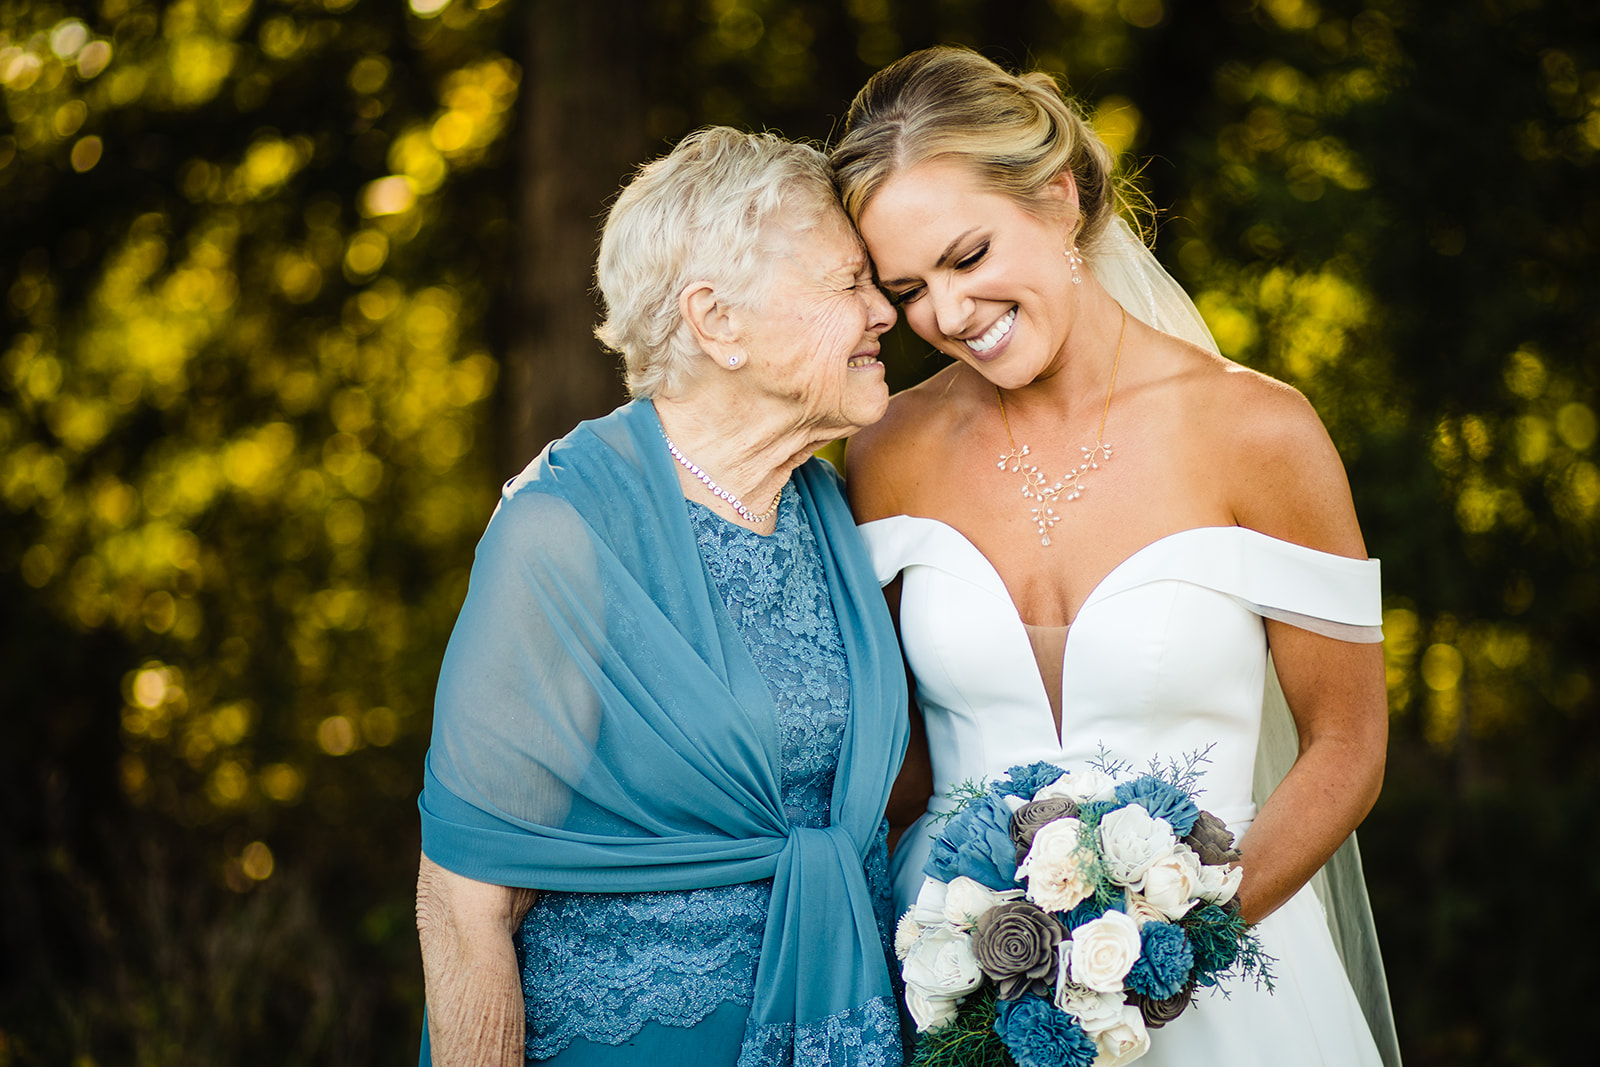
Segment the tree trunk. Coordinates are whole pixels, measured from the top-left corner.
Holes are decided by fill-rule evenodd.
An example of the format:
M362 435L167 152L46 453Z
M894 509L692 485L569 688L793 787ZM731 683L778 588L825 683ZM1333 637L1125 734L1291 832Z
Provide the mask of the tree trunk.
M567 432L580 420L604 414L625 399L618 358L604 350L592 334L602 315L593 283L593 265L604 213L618 186L649 151L642 73L646 34L637 5L621 0L542 0L529 9L526 23L518 199L519 243L501 390L501 465L507 475L523 468L547 442Z

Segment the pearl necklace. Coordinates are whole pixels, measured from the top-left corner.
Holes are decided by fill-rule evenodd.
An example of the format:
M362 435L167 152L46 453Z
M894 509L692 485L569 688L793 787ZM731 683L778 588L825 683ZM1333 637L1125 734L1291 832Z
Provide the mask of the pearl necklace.
M705 485L712 494L728 503L743 519L753 525L759 525L774 515L778 508L783 492L783 485L779 488L766 511L759 514L753 512L741 501L710 478L700 467L684 456L662 430L662 436L672 457L691 474Z
M1022 497L1038 502L1031 508L1031 518L1037 524L1042 546L1048 546L1052 543L1048 532L1060 519L1052 506L1059 497L1069 502L1078 499L1083 492L1082 478L1091 470L1098 469L1099 462L1111 459L1111 446L1103 442L1103 432L1120 361L1120 354L1128 314L1124 308L1109 386L1094 447L1081 446L1082 462L1053 485L1047 485L1047 478L1036 465L1023 462L1030 452L1028 445L1017 448L1006 414L1003 395L997 385L995 388L1010 447L1009 452L1001 456L997 465L1000 469L1023 475Z

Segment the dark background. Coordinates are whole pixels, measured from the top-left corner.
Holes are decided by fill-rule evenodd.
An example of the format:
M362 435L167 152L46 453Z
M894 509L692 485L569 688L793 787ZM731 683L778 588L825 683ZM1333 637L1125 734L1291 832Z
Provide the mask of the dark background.
M1346 459L1370 551L1383 559L1392 733L1387 785L1361 836L1404 1052L1411 1065L1586 1063L1600 863L1591 822L1597 803L1596 375L1600 348L1600 14L1581 0L1017 0L562 0L351 0L50 3L0 0L0 701L0 1064L413 1063L423 996L411 911L421 767L437 665L499 483L578 419L621 399L616 362L596 348L590 273L598 216L631 168L705 122L826 140L868 74L908 50L943 41L1063 75L1158 206L1157 252L1193 294L1227 355L1290 381L1312 397ZM900 386L938 365L903 331L886 348Z

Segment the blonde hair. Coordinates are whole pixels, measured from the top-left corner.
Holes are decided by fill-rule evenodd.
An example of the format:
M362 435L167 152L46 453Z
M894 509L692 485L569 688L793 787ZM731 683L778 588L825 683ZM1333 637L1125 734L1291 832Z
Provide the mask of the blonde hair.
M875 74L857 95L848 112L844 135L831 154L835 178L846 212L855 221L891 176L934 158L969 162L984 183L1036 214L1043 206L1042 190L1062 173L1070 173L1078 190L1080 218L1075 241L1089 253L1121 205L1121 192L1114 178L1114 157L1048 73L1011 74L979 54L965 48L937 47L911 53Z
M765 297L775 256L783 236L805 232L839 209L826 156L816 148L767 133L747 133L724 127L709 127L690 134L667 155L643 166L617 197L604 226L596 268L597 283L606 306L606 319L594 333L604 345L623 356L630 396L647 398L676 391L700 350L680 314L679 295L690 282L710 281L721 299L738 306L755 306Z

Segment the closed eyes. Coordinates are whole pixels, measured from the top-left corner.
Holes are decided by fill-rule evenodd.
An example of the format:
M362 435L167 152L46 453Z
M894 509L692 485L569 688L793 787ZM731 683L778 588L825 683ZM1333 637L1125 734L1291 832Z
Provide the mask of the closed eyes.
M986 240L971 252L952 262L952 266L959 271L968 271L980 265L991 248ZM920 298L926 290L924 285L915 285L897 292L885 290L886 295L893 306L899 308ZM949 257L944 257L944 261L949 262Z

